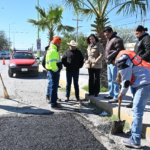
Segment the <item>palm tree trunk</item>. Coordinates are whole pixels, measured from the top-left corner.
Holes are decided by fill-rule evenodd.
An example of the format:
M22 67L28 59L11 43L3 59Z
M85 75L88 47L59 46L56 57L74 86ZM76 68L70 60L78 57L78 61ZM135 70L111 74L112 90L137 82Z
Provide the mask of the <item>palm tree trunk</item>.
M103 68L101 69L100 80L101 83L100 83L103 87L108 88L108 84L107 73L107 63L106 65L105 59L103 59L102 64ZM99 37L99 41L103 46L105 50L107 40L103 32L104 31L98 31L97 34L98 39Z

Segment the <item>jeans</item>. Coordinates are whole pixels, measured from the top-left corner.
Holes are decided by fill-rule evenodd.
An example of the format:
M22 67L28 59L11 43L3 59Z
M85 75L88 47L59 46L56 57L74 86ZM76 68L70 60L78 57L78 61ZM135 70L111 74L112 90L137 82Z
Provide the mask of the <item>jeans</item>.
M88 68L89 76L89 94L94 95L92 94L98 95L100 91L100 69L90 68L89 70Z
M135 94L133 102L133 118L132 127L131 131L133 139L134 139L135 143L140 144L141 142L141 138L142 126L142 122L144 110L147 103L150 99L150 83L149 85L145 85L135 88L136 91Z
M48 71L48 76L49 76L48 80L49 88L50 99L51 107L56 106L57 106L57 96L58 86L59 82L60 74L56 73L52 71Z
M130 86L130 89L133 97L133 99L136 91L136 89Z
M66 78L67 82L66 89L66 97L69 98L70 96L70 92L72 80L73 77L75 91L75 95L78 100L79 98L79 87L78 82L79 76L79 72L70 72L66 71Z
M46 96L49 96L50 98L50 82L49 73L47 71L47 76L48 80L47 89Z
M109 92L109 96L114 98L114 99L118 100L119 88L119 84L116 82L115 81L117 77L117 67L112 65L113 64L108 64L107 67L107 74L108 80Z

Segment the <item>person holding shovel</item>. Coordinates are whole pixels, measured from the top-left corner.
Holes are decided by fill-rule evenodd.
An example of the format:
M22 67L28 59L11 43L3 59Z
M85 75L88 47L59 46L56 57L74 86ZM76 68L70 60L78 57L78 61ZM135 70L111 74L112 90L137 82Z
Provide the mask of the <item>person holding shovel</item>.
M124 145L129 146L135 148L140 148L141 146L141 140L142 124L142 120L145 107L147 103L150 99L150 63L149 63L144 60L134 52L133 51L123 50L119 52L115 50L111 50L108 54L107 58L109 63L113 64L115 67L116 65L121 76L121 88L120 93L118 96L118 101L119 99L120 103L127 92L130 85L132 87L135 89L135 93L133 103L133 119L131 131L131 136L129 139L125 140L121 140L121 141Z

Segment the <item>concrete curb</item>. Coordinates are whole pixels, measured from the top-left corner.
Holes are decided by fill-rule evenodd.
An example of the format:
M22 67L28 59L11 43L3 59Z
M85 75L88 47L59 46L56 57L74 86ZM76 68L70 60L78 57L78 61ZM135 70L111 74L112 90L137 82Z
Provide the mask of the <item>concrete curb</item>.
M79 94L80 92L80 96L86 99L88 99L93 102L100 107L105 110L112 114L116 115L117 117L118 113L118 107L112 107L106 103L102 101L98 100L95 98L91 96L88 96L86 91L85 91L81 89L80 88ZM143 127L142 132L145 138L150 139L150 125L148 124L143 124ZM126 120L126 122L128 122L131 126L132 122L133 118L132 118L126 114L122 113L120 113L121 118L122 120ZM66 82L60 79L59 82L61 84L64 86L66 86ZM45 71L41 66L39 66L39 70L42 72L47 73L46 69ZM71 90L74 91L74 86L71 86ZM101 93L104 94L106 93Z

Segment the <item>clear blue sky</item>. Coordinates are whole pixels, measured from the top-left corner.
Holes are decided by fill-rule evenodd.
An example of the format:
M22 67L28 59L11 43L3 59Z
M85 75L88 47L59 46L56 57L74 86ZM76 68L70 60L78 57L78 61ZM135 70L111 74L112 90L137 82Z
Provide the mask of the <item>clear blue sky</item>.
M12 43L12 47L21 48L27 48L32 47L32 43L35 50L36 46L37 32L37 28L33 26L29 23L26 21L29 19L37 19L37 13L35 7L37 4L37 0L0 0L0 19L1 21L0 26L0 30L4 30L6 34L6 35L9 39L9 24L10 26L10 39ZM135 27L140 24L142 23L140 22L135 22L141 20L140 14L139 16L138 14L137 20L135 15L131 17L132 16L128 16L124 17L121 13L120 15L115 15L115 9L109 16L111 23L112 26L117 25L115 26L122 27ZM75 27L76 27L76 21L71 20L76 18L77 17L73 15L73 10L65 9L64 13L63 14L63 24L65 25L69 25ZM81 18L84 20L80 22L79 21L79 26L83 26L79 28L79 32L81 32L85 34L85 35L89 35L91 32L91 28L90 24L94 22L94 18L88 22L86 18ZM62 0L39 0L40 6L46 8L48 8L49 3L58 4L62 4ZM47 36L47 32L42 32L41 30L40 35L41 41L41 45L42 49L47 45L48 41ZM150 21L150 20L146 21L145 22L145 27L148 27L150 31L149 25ZM147 15L145 18L141 18L143 19L150 19L150 12L148 11ZM59 33L56 34L60 35Z

